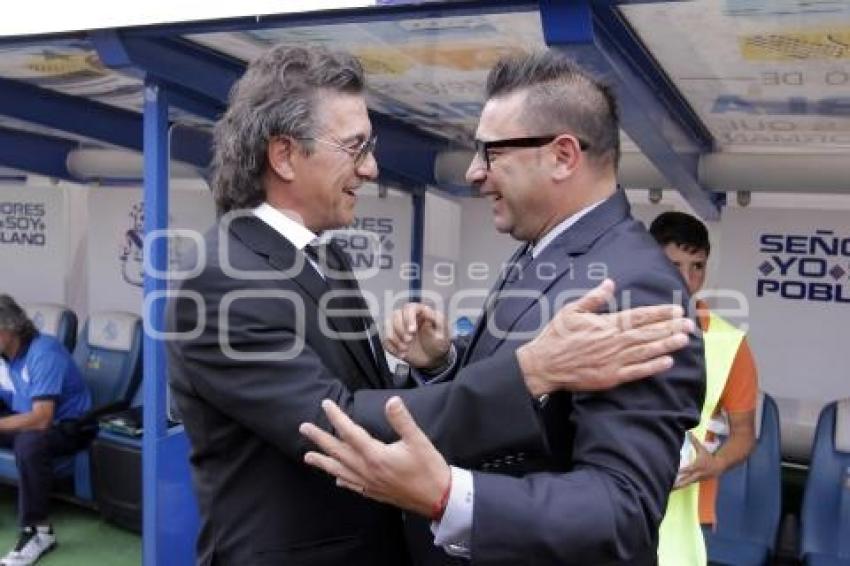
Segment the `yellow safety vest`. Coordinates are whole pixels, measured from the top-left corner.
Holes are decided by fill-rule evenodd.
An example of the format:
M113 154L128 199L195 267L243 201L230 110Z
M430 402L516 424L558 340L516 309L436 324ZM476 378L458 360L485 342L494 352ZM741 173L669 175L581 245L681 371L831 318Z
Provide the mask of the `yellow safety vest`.
M705 544L699 521L699 482L671 492L666 512L659 529L659 544L658 548L659 566L705 566L707 562ZM704 442L708 424L715 412L724 388L737 352L745 334L717 315L710 313L708 331L703 334L706 371L706 394L699 424L690 431L700 442Z

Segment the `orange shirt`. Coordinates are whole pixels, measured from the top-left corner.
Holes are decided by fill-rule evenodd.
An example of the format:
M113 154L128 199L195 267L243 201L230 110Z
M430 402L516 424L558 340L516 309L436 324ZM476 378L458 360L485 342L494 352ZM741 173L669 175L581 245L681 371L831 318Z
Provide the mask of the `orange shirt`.
M741 343L735 357L715 414L719 413L721 409L729 413L754 411L756 407L758 390L757 372L751 350L745 337ZM712 478L700 482L699 493L699 515L700 523L713 525L716 521L715 510L718 482L718 478ZM709 325L708 309L702 302L698 300L697 305L699 323L702 330L707 332Z

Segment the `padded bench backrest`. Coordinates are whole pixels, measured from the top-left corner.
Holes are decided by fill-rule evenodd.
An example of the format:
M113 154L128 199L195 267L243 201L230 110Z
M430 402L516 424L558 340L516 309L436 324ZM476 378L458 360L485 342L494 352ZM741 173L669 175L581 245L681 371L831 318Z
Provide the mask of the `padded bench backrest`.
M781 447L779 416L776 404L769 395L760 391L756 414L757 442L747 460L728 470L720 477L716 507L717 521L717 532L722 535L761 544L773 550L781 515Z
M142 321L137 315L114 311L106 311L92 314L87 321L74 354L75 360L84 376L92 394L92 407L97 408L118 401L130 402L139 386L142 370Z
M41 333L56 337L66 348L69 352L73 352L77 341L78 320L76 314L66 306L50 303L28 303L23 306L32 322Z
M802 529L801 540L801 550L803 555L814 553L828 555L846 560L850 559L850 504L850 399L844 399L829 404L823 409L818 420L801 514Z

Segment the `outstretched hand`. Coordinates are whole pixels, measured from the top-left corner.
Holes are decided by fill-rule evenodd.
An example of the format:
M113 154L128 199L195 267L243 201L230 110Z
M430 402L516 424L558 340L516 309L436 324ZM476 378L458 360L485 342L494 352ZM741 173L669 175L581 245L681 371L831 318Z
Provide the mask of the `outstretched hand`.
M612 302L615 286L612 280L607 279L578 300L563 307L534 339L517 349L517 357L529 390L535 397L558 390L581 391L596 391L609 389L627 382L651 376L669 369L674 364L669 354L687 345L689 340L688 334L696 329L693 321L686 318L680 305L648 306L604 314L596 313Z
M451 475L450 467L416 423L400 398L392 397L387 402L385 409L388 421L399 436L399 441L387 444L373 438L363 428L356 424L331 400L323 400L322 407L338 436L333 436L311 423L302 423L299 431L317 446L321 452L311 451L304 456L305 462L337 478L337 484L367 497L428 517L438 514L449 488Z

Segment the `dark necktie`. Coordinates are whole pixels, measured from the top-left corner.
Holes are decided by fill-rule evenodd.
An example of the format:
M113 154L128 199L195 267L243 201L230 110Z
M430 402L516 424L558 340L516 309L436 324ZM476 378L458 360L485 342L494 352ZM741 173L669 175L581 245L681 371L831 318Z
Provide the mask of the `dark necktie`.
M527 244L522 252L506 265L502 278L487 298L485 302L481 316L471 341L465 353L462 364L466 364L471 358L481 334L485 332L487 328L488 320L493 314L504 294L509 291L511 286L524 277L524 272L533 260L531 244Z
M346 289L350 288L346 283L355 277L345 263L342 257L343 252L331 241L325 242L318 242L314 243L310 243L304 247L305 254L316 264L321 275L325 280L329 287L337 289Z
M526 243L526 247L520 255L513 263L507 265L503 283L500 288L500 290L504 289L512 285L522 277L525 270L533 260L532 246Z
M306 245L303 252L315 262L329 289L336 292L327 302L328 309L349 311L351 314L342 317L338 316L333 320L346 320L350 327L350 331L358 334L357 338L368 342L368 348L373 357L376 356L375 346L370 334L375 333L374 324L365 300L362 296L356 277L350 268L341 249L331 241L326 243L313 243Z
M485 304L483 316L487 317L491 316L496 307L502 298L502 295L509 291L512 286L524 276L524 272L528 266L533 261L532 246L527 244L522 252L513 262L509 263L505 266L505 272L501 283L488 298Z

